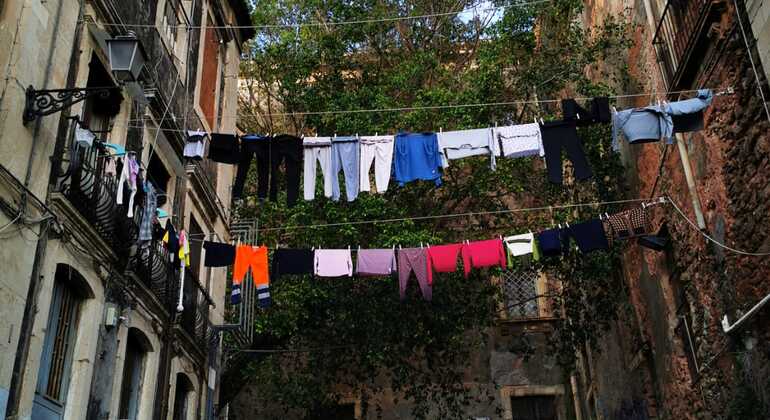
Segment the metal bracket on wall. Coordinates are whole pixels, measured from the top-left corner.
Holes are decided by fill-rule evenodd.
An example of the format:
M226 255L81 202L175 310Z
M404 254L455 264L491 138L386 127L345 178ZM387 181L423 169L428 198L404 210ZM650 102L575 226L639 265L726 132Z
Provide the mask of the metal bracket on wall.
M86 88L61 89L43 90L37 90L30 86L26 89L26 95L25 106L23 116L23 121L25 125L39 117L49 115L58 112L84 100L92 96L99 96L105 99L109 97L111 92L114 88L110 87Z
M730 325L727 315L724 316L722 320L722 325L724 332L728 334L735 329L744 323L748 319L758 311L766 304L770 301L770 294L769 294L753 307L745 314L734 323L735 324Z

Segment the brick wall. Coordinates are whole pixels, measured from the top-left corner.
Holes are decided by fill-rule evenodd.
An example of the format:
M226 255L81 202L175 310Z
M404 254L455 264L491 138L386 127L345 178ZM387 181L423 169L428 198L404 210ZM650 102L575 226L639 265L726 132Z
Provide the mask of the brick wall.
M634 359L637 352L644 355L646 372L644 383L650 418L695 418L700 416L750 418L747 409L761 411L768 408L767 354L769 310L762 312L739 333L728 336L722 331L720 320L727 313L731 322L770 292L770 260L765 257L742 256L712 245L668 205L654 209L655 224L668 223L673 245L667 253L658 253L635 246L628 247L623 256L624 273L632 311L622 318L618 334L639 341L624 348L613 348L624 355L597 355L595 368L635 374L617 363ZM713 55L709 56L695 54L691 60L701 60L697 80L685 81L693 87L735 87L735 94L717 98L705 114L705 129L685 139L709 236L732 247L752 252L770 252L770 194L768 152L770 148L770 125L763 111L756 84L730 2L726 2L720 21L706 29ZM627 169L628 195L634 197L668 194L692 221L696 218L676 145L653 144L624 146L623 155ZM638 24L635 36L636 45L629 52L630 82L617 86L618 92L663 90L644 7L640 3L630 16ZM627 390L600 386L596 398L603 403L630 399ZM603 5L587 8L587 15L594 16L606 11L609 6ZM635 102L620 102L619 108L646 105L650 99L644 98ZM691 352L683 320L687 319L694 346Z

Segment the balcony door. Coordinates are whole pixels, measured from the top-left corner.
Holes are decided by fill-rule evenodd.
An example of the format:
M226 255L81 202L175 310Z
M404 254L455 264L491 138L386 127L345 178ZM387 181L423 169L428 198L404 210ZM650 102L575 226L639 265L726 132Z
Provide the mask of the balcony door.
M58 420L63 418L66 406L67 393L72 369L72 354L77 330L78 314L80 306L81 298L71 283L66 282L67 277L74 275L73 270L61 265L56 272L50 309L41 358L31 416L31 420Z

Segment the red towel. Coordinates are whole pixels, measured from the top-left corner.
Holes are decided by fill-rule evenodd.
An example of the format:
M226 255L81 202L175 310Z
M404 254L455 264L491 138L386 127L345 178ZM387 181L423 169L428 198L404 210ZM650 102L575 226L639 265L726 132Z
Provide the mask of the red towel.
M457 262L458 256L463 246L462 244L447 244L449 245L432 246L427 249L428 259L428 283L432 285L433 270L439 273L454 272L457 270Z
M479 268L495 266L506 268L506 258L502 240L498 239L471 242L463 245L462 253L465 275L467 278L472 268Z

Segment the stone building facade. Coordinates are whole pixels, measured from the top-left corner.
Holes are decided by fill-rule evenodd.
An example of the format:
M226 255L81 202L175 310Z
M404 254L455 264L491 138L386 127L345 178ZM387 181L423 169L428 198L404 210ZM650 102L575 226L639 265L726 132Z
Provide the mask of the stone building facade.
M767 256L755 255L770 252L768 209L770 192L767 187L770 121L759 89L770 99L767 81L770 4L759 1L587 1L583 22L587 26L608 11L627 16L634 25L634 45L628 52L628 79L616 87L618 92L662 92L658 95L622 99L618 107L646 106L652 101L688 98L694 94L675 92L706 87L720 92L732 88L734 93L716 97L704 114L705 128L701 131L676 135L675 144L624 145L621 151L629 197L667 196L685 214L689 222L670 203L655 208L654 225L667 227L671 243L664 253L634 246L623 252L623 274L630 306L603 341L602 348L581 350L583 366L579 384L582 408L587 418L610 419L697 418L740 419L769 418L770 410L767 309L761 309L736 326L736 321L770 293L767 281L770 271ZM723 317L733 329L725 332Z
M0 62L3 74L0 88L0 308L0 419L197 419L215 416L221 348L216 326L224 324L226 268L204 268L201 256L202 239L229 240L231 166L185 159L186 130L235 133L239 66L243 43L253 36L246 0L211 1L207 0L28 0L0 2ZM113 176L109 167L126 152L134 152L144 168L143 175L161 193L158 204L162 226L167 219L190 236L191 265L186 271L184 286L159 239L138 245L138 224L144 212L137 199L134 217L128 217L127 204L117 204L118 173ZM106 95L93 95L59 112L24 122L26 87L37 89L110 88ZM138 84L120 84L111 71L106 40L133 31L148 57ZM88 128L97 138L90 146L76 143L76 126Z

